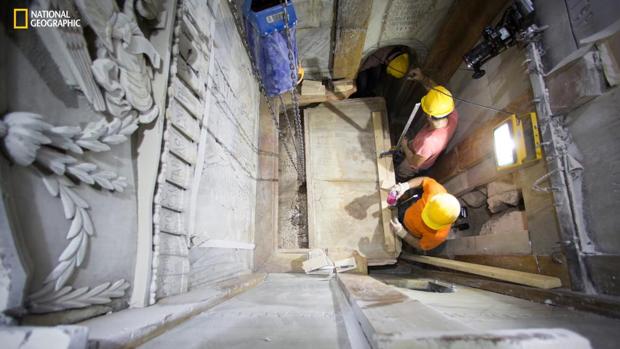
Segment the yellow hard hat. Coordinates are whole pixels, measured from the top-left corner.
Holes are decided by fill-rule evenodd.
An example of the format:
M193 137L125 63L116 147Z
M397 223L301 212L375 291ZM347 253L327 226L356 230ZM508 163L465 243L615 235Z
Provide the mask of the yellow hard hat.
M449 226L456 221L460 213L460 203L454 196L448 193L441 193L433 196L430 199L426 204L422 211L422 221L430 228L436 230Z
M435 118L441 118L451 113L454 109L454 102L451 94L445 87L441 86L434 86L421 100L421 106L424 112Z
M403 78L407 74L409 66L409 57L408 53L404 53L399 55L393 59L389 62L386 70L388 74L396 78Z

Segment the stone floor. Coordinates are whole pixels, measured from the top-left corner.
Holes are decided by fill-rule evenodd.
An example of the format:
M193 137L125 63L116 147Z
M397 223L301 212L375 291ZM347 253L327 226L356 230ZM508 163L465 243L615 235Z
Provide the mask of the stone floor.
M618 348L618 329L620 329L620 320L562 307L531 302L526 300L468 287L457 285L455 293L441 293L420 291L403 288L398 288L412 298L437 311L452 320L462 322L475 329L483 331L531 328L563 328L577 333L589 339L593 348Z
M270 274L261 285L203 313L143 345L141 348L314 348L350 348L343 319L338 309L337 302L328 282L325 278L291 274Z

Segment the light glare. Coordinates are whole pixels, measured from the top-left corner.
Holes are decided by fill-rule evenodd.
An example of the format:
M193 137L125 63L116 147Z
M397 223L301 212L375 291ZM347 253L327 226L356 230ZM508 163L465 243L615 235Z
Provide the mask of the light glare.
M515 163L515 156L514 152L515 148L515 143L511 133L509 124L505 123L494 130L494 140L496 160L498 166L505 166L510 165Z

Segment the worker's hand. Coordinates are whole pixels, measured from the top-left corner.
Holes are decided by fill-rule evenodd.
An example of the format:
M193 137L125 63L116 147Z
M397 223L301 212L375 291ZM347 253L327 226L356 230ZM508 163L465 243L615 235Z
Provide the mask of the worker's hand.
M424 75L421 70L420 68L415 68L411 70L410 71L407 75L407 79L410 80L422 81L424 79Z
M401 182L403 183L398 183L393 186L390 191L393 192L391 191L397 192L397 199L399 199L406 191L410 189L408 182Z
M392 228L393 233L400 237L401 239L405 237L407 233L403 226L398 220L398 218L394 217L390 222L391 230Z

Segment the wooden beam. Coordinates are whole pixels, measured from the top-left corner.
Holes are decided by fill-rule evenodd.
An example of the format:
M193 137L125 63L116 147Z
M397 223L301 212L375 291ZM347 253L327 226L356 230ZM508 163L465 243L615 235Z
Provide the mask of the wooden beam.
M395 177L392 157L388 156L381 158L379 154L391 148L391 142L389 134L389 128L386 115L380 112L372 112L372 118L374 131L377 161L377 167L380 198L381 217L384 234L384 245L387 252L396 252L396 242L394 234L391 230L389 221L392 219L392 212L387 203L388 193L391 187L395 185Z
M507 0L490 1L486 0L456 0L449 11L447 19L437 37L425 61L424 70L439 84L446 84L461 64L464 54L472 48L480 38L483 28L488 25L493 25L492 21L500 14L508 2Z
M570 282L565 260L562 254L556 257L529 255L469 255L467 256L455 256L454 259L465 262L481 264L490 266L531 273L553 276L560 278L563 286L569 288Z
M299 106L302 107L312 104L348 99L351 95L357 91L357 88L354 81L352 81L352 87L347 90L335 92L328 87L326 90L324 95L298 95ZM283 99L284 103L287 108L291 108L293 104L291 96L289 92L283 94ZM274 101L278 101L277 99Z
M407 261L411 261L435 266L464 272L484 276L495 279L546 289L561 287L561 281L559 278L550 276L528 273L506 269L446 259L434 257L413 255L409 254L404 254L400 257Z
M336 23L335 46L333 55L332 74L334 79L338 79L342 78L351 79L355 78L362 58L362 53L365 41L372 5L372 1L364 0L338 0L337 5L337 18Z

